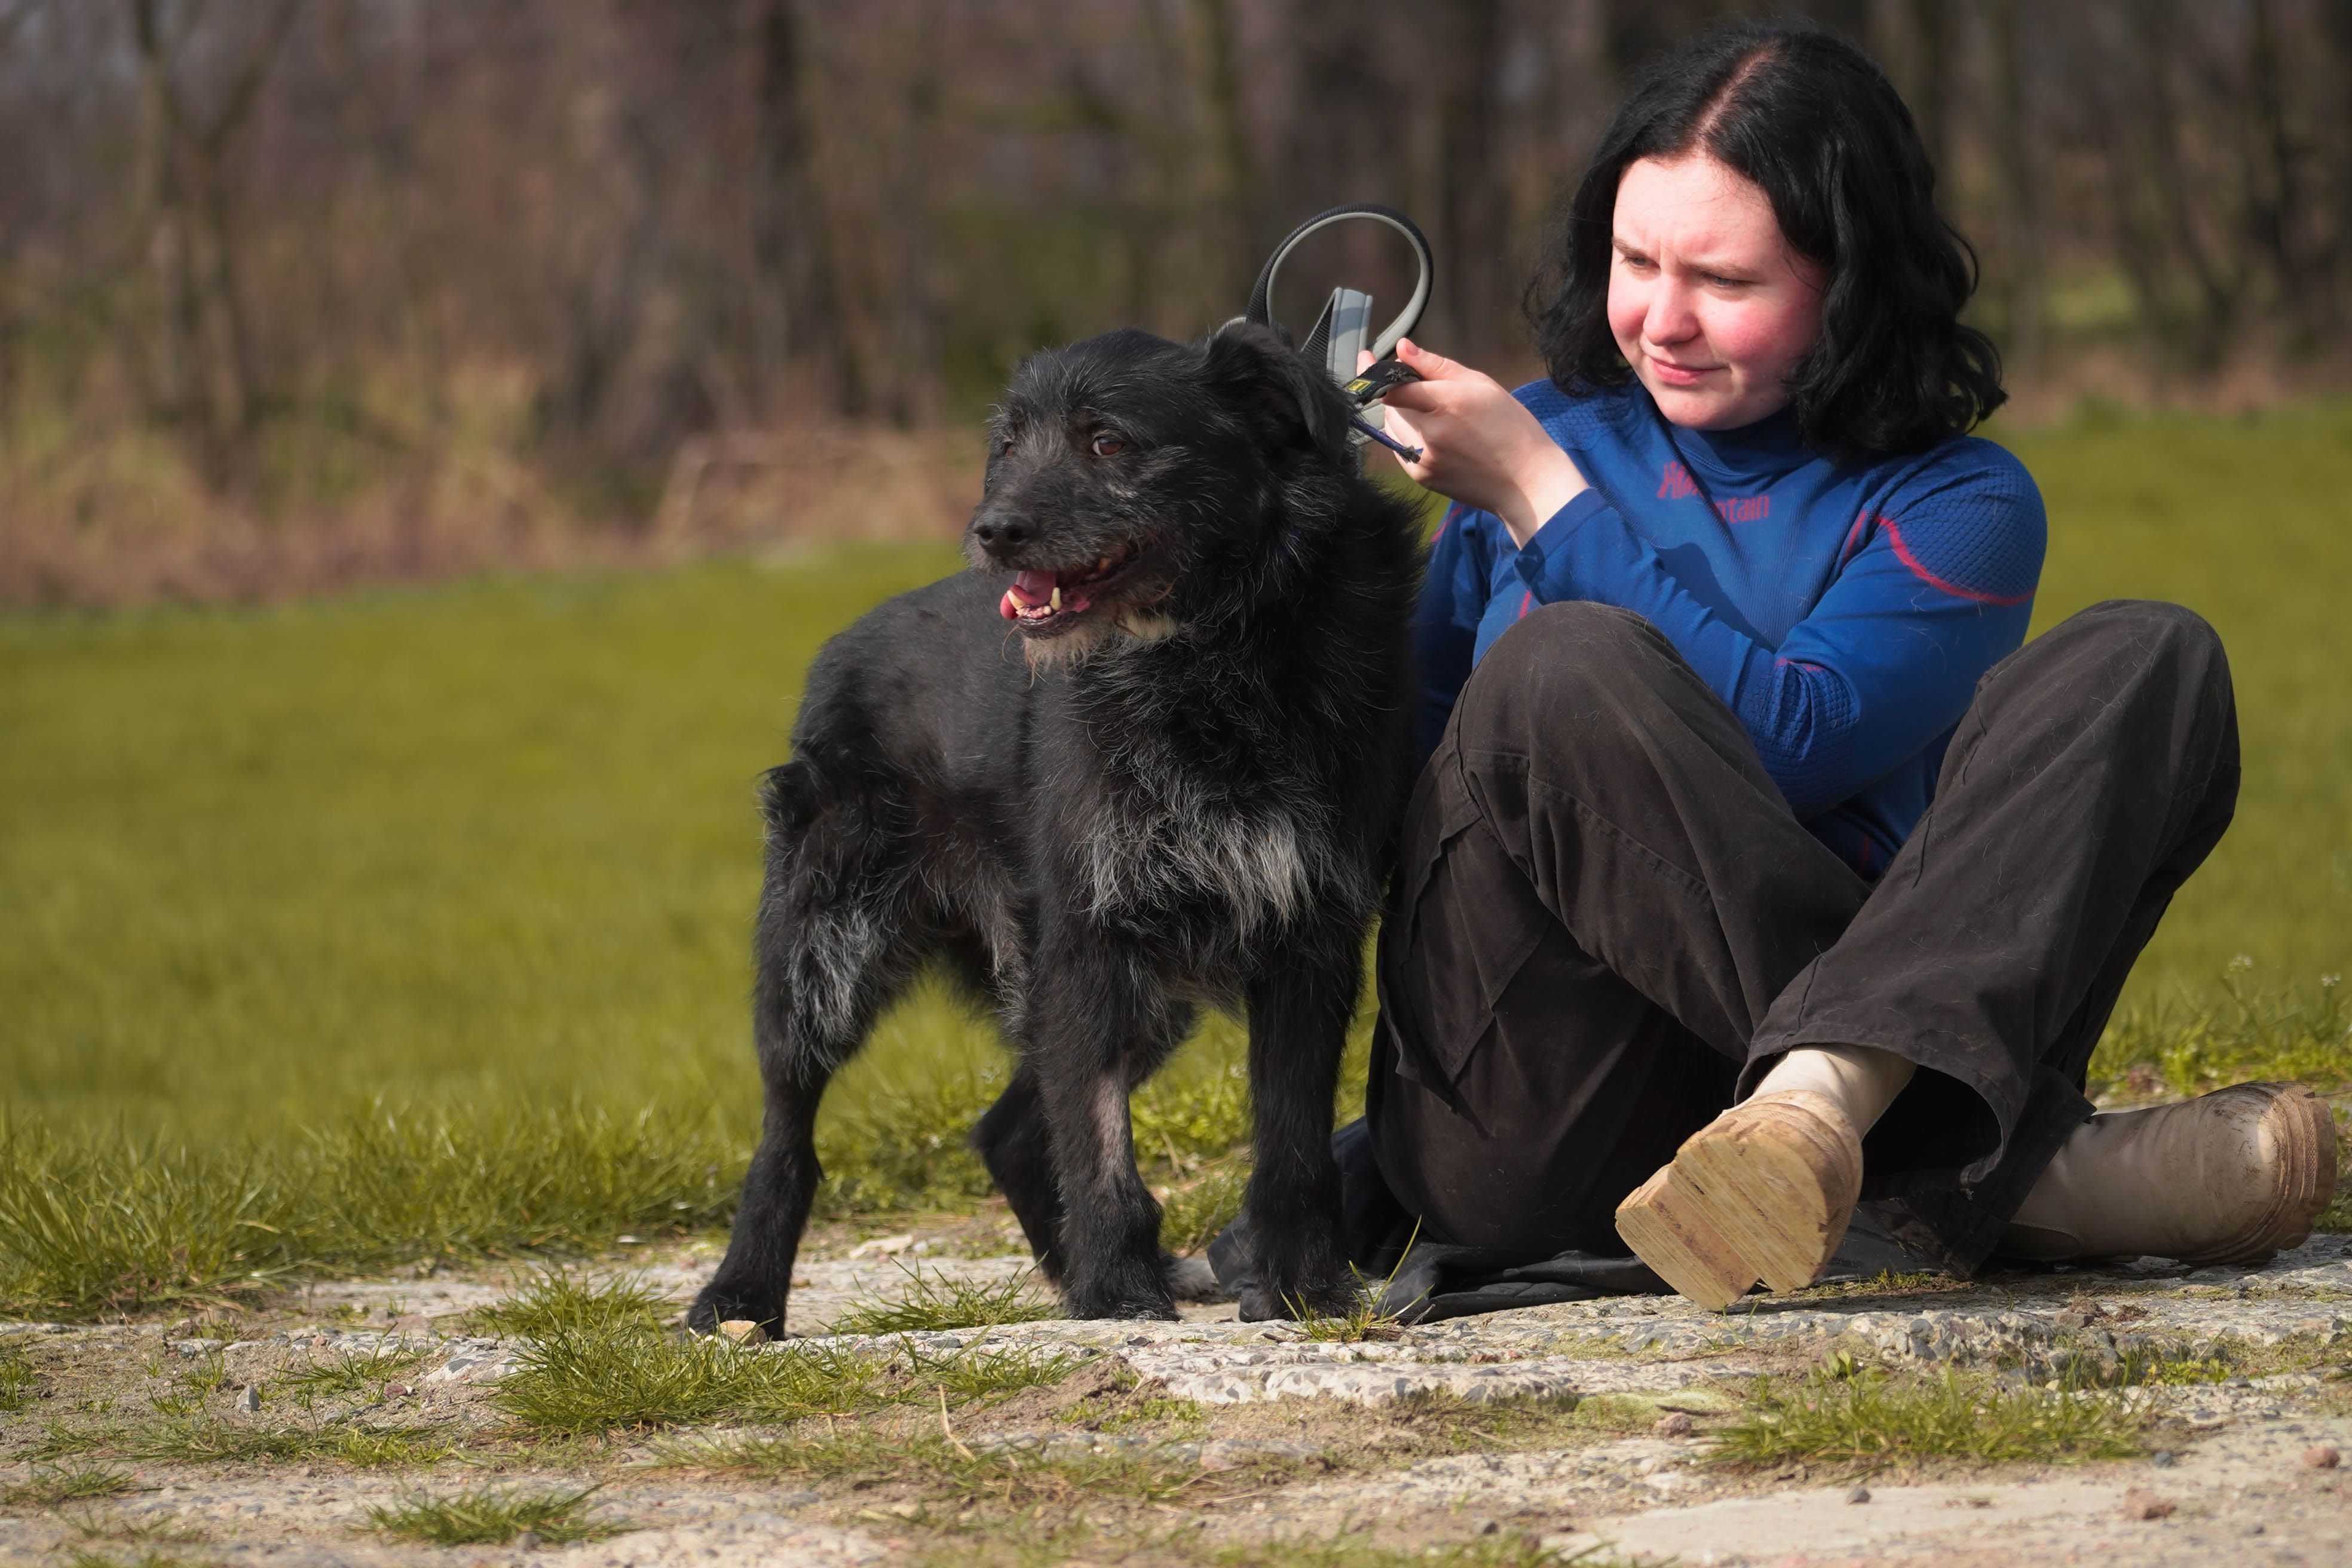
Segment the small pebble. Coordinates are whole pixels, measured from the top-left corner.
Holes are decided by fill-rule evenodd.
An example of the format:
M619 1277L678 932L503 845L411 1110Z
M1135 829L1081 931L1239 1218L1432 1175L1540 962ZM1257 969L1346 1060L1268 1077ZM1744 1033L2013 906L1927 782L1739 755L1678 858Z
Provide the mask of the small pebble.
M247 1414L257 1414L261 1407L260 1391L257 1384L247 1384L239 1394L236 1404L237 1409Z
M2312 1447L2305 1451L2303 1457L2303 1462L2305 1467L2316 1469L2335 1469L2341 1464L2341 1454L2336 1447L2323 1444Z
M1688 1414L1681 1412L1672 1412L1664 1415L1654 1424L1654 1430L1657 1435L1671 1437L1686 1436L1694 1429L1694 1421Z
M1497 1534L1500 1529L1499 1522L1493 1519L1484 1519L1476 1521L1475 1531L1478 1536L1488 1536Z
M1849 1504L1861 1504L1870 1502L1872 1495L1865 1486L1856 1485L1848 1490L1845 1496L1845 1501Z
M535 1531L524 1531L514 1539L513 1544L517 1549L528 1551L539 1549L543 1544L542 1540Z
M2176 1511L2177 1505L2170 1500L2140 1488L2131 1488L2126 1490L2122 1500L2121 1511L2126 1520L2154 1521L2168 1517Z
M766 1342L768 1336L760 1323L749 1320L730 1320L719 1324L719 1331L726 1339L740 1345L758 1345Z
M2149 1461L2155 1468L2173 1468L2176 1463L2175 1455L2169 1451L2159 1450L2150 1455Z
M2266 1532L2266 1526L2259 1521L2246 1527L2243 1533L2249 1535L2260 1535Z

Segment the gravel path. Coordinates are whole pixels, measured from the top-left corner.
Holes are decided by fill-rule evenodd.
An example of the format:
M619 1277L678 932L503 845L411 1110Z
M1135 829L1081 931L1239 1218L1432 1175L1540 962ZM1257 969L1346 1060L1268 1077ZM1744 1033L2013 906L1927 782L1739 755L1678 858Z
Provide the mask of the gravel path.
M2325 1454L2352 1452L2352 1237L2326 1236L2256 1270L2145 1267L1883 1288L1826 1287L1709 1315L1678 1300L1629 1299L1538 1308L1339 1343L1203 1306L1178 1323L1034 1322L929 1333L803 1340L877 1357L1037 1345L1090 1353L1098 1397L1052 1406L1048 1390L933 1421L963 1455L1034 1476L1064 1464L1149 1463L1191 1482L1127 1495L1094 1490L999 1514L983 1494L952 1506L909 1479L841 1482L650 1467L655 1443L643 1436L547 1447L504 1426L487 1401L528 1347L466 1331L463 1317L514 1288L501 1276L336 1283L225 1323L0 1324L0 1342L25 1348L43 1378L39 1396L0 1426L0 1563L142 1561L292 1565L545 1563L605 1568L656 1563L837 1565L944 1561L1202 1563L1220 1552L1281 1562L1297 1542L1343 1540L1471 1563L1499 1536L1643 1561L1769 1563L2352 1563L2352 1485ZM1835 1472L1735 1470L1711 1459L1712 1437L1756 1374L1793 1372L1839 1351L1878 1365L2003 1369L2014 1382L2109 1372L2147 1355L2235 1356L2250 1370L2227 1381L2128 1389L2178 1451L2128 1461L1886 1473ZM388 1346L423 1352L355 1421L454 1433L462 1453L426 1469L366 1470L322 1458L282 1464L117 1461L129 1490L77 1503L45 1503L26 1493L84 1459L32 1460L51 1423L144 1413L201 1367L213 1368L218 1408L308 1359ZM545 1489L594 1488L589 1516L625 1532L572 1545L434 1547L396 1543L369 1527L369 1509L483 1483ZM812 1259L794 1297L794 1324L821 1330L854 1303L888 1296L910 1268L995 1284L1022 1273L1020 1258L912 1258ZM712 1267L706 1248L610 1265L684 1301ZM1448 1408L1555 1412L1443 1437L1430 1399ZM893 1431L921 1434L919 1412Z

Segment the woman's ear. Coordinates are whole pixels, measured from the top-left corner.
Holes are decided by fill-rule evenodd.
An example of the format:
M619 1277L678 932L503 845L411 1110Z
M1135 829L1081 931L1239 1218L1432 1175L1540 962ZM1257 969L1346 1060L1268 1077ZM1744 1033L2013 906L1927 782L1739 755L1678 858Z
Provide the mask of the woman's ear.
M1215 395L1281 447L1308 447L1332 453L1347 447L1348 421L1344 397L1328 377L1267 329L1235 321L1213 333L1204 346L1203 379Z

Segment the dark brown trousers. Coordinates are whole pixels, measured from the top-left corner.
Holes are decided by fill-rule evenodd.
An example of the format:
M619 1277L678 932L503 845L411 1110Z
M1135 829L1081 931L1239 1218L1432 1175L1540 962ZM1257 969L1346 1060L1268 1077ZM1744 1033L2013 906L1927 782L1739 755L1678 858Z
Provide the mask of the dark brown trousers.
M1922 1069L1865 1140L1865 1195L1898 1239L1962 1274L1974 1271L2059 1145L2092 1111L2083 1091L2086 1065L2129 969L2175 892L2221 837L2233 811L2240 762L2231 686L2219 639L2199 616L2172 605L2115 601L2081 612L1989 671L1948 749L1933 805L1874 887L1797 822L1734 716L1647 621L1604 605L1559 605L1534 613L1496 643L1473 674L1412 796L1378 968L1382 1006L1366 1110L1381 1175L1428 1239L1539 1258L1571 1250L1622 1256L1612 1216L1616 1204L1792 1046L1846 1043L1894 1050Z

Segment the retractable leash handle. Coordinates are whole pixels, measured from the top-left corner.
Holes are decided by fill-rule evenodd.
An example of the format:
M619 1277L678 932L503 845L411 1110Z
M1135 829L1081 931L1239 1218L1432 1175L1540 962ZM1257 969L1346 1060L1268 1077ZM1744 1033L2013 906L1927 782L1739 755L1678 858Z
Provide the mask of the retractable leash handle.
M1299 350L1309 361L1319 361L1363 412L1352 420L1358 445L1375 440L1410 460L1419 459L1420 450L1401 445L1379 427L1378 400L1395 385L1419 377L1389 357L1396 343L1416 326L1429 301L1433 279L1433 254L1425 236L1407 216L1384 205L1366 203L1331 208L1295 228L1268 258L1256 280L1243 319L1257 326L1278 327L1271 313L1272 295L1280 267L1288 255L1309 236L1342 222L1367 220L1381 223L1401 234L1412 247L1418 266L1417 284L1403 309L1375 336L1370 328L1373 297L1345 287L1335 289ZM1359 375L1355 361L1365 351L1378 363Z

